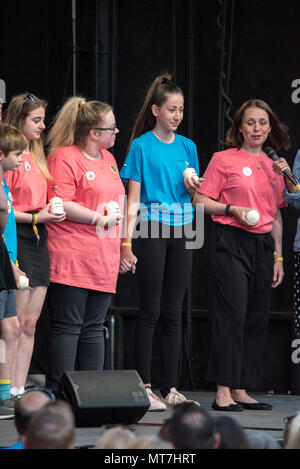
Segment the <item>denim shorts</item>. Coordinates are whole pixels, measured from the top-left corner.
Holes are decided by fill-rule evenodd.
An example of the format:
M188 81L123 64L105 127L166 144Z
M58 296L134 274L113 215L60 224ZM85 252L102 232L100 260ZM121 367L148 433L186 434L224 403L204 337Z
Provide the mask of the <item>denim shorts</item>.
M0 320L2 320L6 318L15 316L17 315L16 304L16 290L3 290L1 291L0 292Z

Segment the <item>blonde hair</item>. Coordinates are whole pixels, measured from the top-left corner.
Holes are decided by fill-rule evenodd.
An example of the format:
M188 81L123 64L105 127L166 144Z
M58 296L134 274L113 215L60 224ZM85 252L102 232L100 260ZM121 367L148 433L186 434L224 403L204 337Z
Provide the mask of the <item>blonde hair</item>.
M172 75L167 72L155 78L148 90L142 107L135 122L128 147L128 151L133 140L149 130L152 130L156 124L156 119L152 112L151 106L154 104L160 107L165 102L170 94L179 94L183 96L183 92L179 86L175 84L172 78Z
M24 151L27 145L26 139L22 133L15 127L9 124L4 123L0 123L0 150L6 157L12 151Z
M12 98L5 114L5 122L14 126L21 131L25 121L31 112L41 107L46 110L47 102L38 98L32 94L25 92ZM41 135L38 140L34 140L30 141L29 149L33 157L33 160L37 168L47 180L51 180L52 178L48 168L47 162L44 150L44 145L43 138Z
M131 443L135 441L135 437L134 433L130 430L121 426L117 426L117 427L106 430L95 445L95 449L128 449Z
M291 423L290 423L287 442L285 449L300 449L300 413L298 413L293 419Z
M80 147L84 146L85 140L92 128L99 125L99 120L101 123L101 116L106 114L110 111L112 111L112 107L108 104L98 101L91 101L87 102L83 97L78 96L69 98L57 114L52 127L47 138L47 143L50 145L49 154L53 153L59 148L65 146L69 146L74 144Z
M140 435L142 436L137 436L133 442L129 445L128 449L173 449L173 447L170 442L168 442L155 435Z

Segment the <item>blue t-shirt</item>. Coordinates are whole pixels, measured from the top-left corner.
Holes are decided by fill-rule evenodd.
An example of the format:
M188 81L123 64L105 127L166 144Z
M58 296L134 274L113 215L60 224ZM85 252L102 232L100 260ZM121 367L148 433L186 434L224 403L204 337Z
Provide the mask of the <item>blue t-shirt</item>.
M20 450L25 449L24 446L25 445L21 442L17 442L17 443L9 447L1 448L4 449L11 449L9 450L13 449Z
M4 239L11 261L16 264L17 258L17 237L16 224L15 217L12 205L11 196L9 189L7 185L4 176L2 179L3 188L7 198L8 204L8 218L5 230L3 235Z
M194 141L175 133L175 140L171 143L165 143L161 141L154 135L152 131L148 131L133 141L123 167L120 173L121 178L126 182L130 179L141 183L141 191L140 204L141 219L145 221L149 220L158 221L165 224L177 226L189 223L193 220L193 208L190 200L190 196L184 185L182 172L187 168L194 168L199 174L199 166L197 150Z

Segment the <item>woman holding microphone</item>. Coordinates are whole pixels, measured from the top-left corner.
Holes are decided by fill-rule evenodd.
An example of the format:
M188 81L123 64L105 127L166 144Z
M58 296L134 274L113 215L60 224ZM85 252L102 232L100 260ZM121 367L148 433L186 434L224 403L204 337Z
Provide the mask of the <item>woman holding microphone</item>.
M283 281L282 246L282 223L280 208L285 206L282 194L284 186L283 177L273 171L272 162L263 151L268 144L276 150L289 147L289 139L285 128L267 104L261 100L255 99L244 103L236 113L233 124L227 134L226 143L229 149L214 154L204 175L206 179L194 197L194 204L203 202L205 212L212 215L213 225L211 252L211 296L209 308L210 312L211 346L207 377L208 381L217 384L217 397L212 406L214 410L231 411L240 411L244 409L261 410L269 410L273 407L269 404L258 402L247 394L247 389L254 388L260 384L262 376L262 358L268 324L268 319L271 303L271 288L275 288Z

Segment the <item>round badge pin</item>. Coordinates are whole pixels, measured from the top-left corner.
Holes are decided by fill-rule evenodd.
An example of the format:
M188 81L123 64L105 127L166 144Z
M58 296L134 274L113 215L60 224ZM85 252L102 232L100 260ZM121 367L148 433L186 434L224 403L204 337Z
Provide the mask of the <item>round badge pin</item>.
M243 170L243 174L246 176L250 176L252 175L252 171L250 167L244 167Z
M86 176L87 180L91 181L95 179L95 177L96 177L94 172L92 171L88 171L86 174Z

